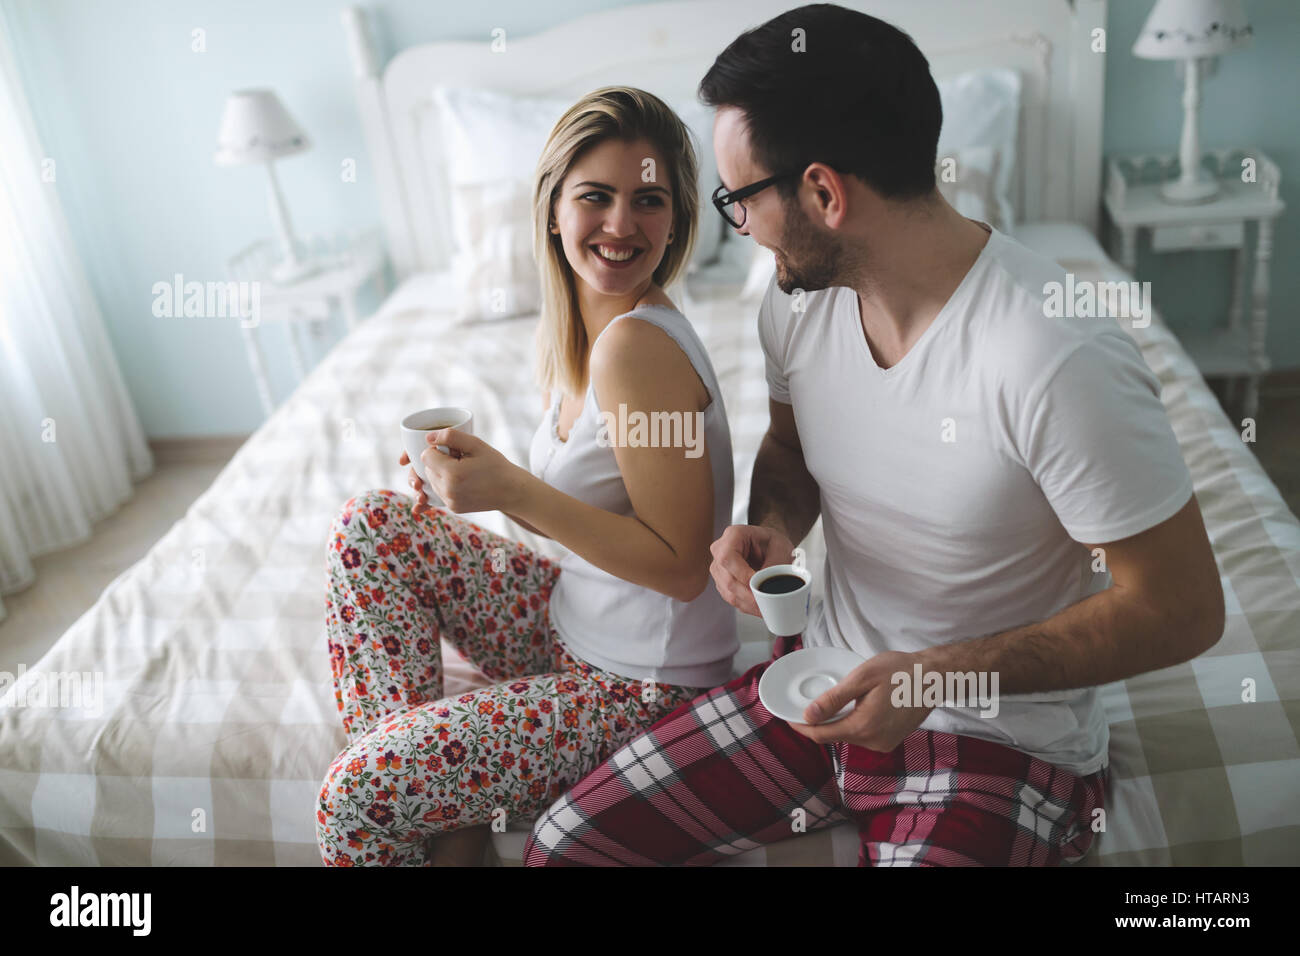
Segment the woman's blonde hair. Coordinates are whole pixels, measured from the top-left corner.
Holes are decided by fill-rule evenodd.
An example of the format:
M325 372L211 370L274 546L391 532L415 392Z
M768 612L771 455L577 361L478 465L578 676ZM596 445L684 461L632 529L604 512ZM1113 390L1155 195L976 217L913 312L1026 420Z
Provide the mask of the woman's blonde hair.
M651 279L663 289L673 282L689 260L696 237L699 201L697 189L698 161L688 128L664 101L641 89L614 86L598 89L584 96L557 121L543 150L535 176L533 216L534 252L541 278L541 318L538 330L538 380L544 388L578 394L586 376L587 333L579 311L574 273L566 258L561 237L548 231L553 207L563 181L575 161L588 148L607 139L631 141L643 138L654 146L668 165L666 186L671 190L672 239ZM656 169L656 179L664 185L664 178Z

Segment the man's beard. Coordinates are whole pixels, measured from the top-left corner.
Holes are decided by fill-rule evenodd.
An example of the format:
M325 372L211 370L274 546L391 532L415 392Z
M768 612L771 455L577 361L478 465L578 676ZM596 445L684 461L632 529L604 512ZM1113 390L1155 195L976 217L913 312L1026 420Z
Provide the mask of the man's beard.
M844 283L840 275L844 259L842 242L832 233L815 229L795 201L785 202L786 229L780 243L782 251L776 255L776 282L782 292L788 295L798 288L808 293Z

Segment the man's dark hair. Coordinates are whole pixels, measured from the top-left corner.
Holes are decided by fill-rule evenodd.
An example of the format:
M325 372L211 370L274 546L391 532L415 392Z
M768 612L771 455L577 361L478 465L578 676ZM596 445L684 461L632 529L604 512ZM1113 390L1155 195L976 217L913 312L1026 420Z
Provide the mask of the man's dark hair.
M706 105L737 107L744 113L754 158L773 174L804 169L809 163L822 162L845 174L853 174L885 198L906 199L926 195L935 188L934 166L942 115L939 94L925 57L906 33L875 17L833 4L813 4L790 10L739 36L717 58L701 82L698 94ZM790 178L777 185L783 197L793 197L798 181ZM729 183L733 190L746 183Z

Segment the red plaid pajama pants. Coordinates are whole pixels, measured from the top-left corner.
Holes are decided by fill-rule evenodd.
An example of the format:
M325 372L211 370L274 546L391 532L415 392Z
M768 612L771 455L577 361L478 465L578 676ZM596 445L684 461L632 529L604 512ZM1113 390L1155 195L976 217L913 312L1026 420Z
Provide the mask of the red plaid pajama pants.
M538 820L525 849L524 865L704 865L796 835L796 820L808 831L852 820L860 833L859 865L1052 865L1079 860L1092 847L1094 810L1102 806L1108 767L1084 778L1003 745L962 735L916 729L888 754L845 744L820 745L797 733L760 704L757 685L769 661L679 707L600 765ZM803 645L799 637L777 640L772 660Z

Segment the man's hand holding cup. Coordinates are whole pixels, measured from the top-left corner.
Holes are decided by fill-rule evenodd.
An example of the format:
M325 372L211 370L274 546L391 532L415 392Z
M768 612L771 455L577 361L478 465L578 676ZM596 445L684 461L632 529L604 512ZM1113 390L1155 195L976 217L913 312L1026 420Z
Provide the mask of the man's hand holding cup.
M727 528L719 539L711 545L712 561L710 571L720 594L727 602L746 614L762 616L750 586L750 580L757 571L771 566L792 563L795 547L784 534L764 526L734 525Z

